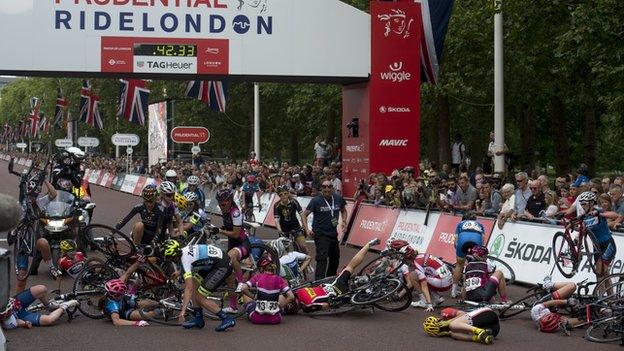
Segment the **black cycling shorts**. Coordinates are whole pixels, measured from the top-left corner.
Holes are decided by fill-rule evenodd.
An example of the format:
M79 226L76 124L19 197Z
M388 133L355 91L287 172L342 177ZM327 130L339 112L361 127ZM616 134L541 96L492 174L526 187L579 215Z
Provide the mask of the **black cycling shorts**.
M491 298L495 296L498 287L497 284L490 280L486 283L485 287L477 288L477 289L466 292L466 300L477 302L489 302Z
M484 329L488 329L492 330L493 335L496 336L499 334L500 329L499 318L496 312L489 310L484 310L471 317L472 322L472 326Z
M349 292L349 281L352 273L345 269L339 275L332 284L338 295L341 295L346 293Z
M141 244L146 245L151 245L153 241L156 236L156 230L154 229L149 228L145 227L143 231L143 235L141 239Z
M233 269L231 263L229 256L223 255L223 259L215 260L213 265L198 265L198 267L193 269L195 279L198 280L202 288L208 291L213 292L222 285L232 272Z

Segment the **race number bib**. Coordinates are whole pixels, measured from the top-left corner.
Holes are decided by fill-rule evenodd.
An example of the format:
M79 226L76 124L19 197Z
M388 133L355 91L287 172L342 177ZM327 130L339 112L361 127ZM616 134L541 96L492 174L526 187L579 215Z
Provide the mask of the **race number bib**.
M280 310L279 306L278 301L268 301L260 300L256 302L256 304L255 311L260 314L268 314L272 315L277 314Z
M467 291L471 291L481 287L481 278L479 277L469 277L471 278L467 278L464 284L465 284L465 290Z
M445 264L436 270L438 275L440 279L444 279L451 275L451 273Z
M208 255L209 257L213 258L217 258L221 259L223 256L223 251L214 246L210 245L208 245L208 251L207 249Z

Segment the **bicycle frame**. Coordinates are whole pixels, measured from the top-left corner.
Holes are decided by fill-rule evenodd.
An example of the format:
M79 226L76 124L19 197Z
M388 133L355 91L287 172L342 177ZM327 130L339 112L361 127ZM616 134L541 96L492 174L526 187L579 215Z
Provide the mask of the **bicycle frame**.
M573 256L576 262L580 260L580 254L583 248L583 242L586 235L586 231L584 223L582 218L571 220L566 222L564 233L565 237L569 238L573 243L574 241L572 234L576 230L579 234L577 240L576 245L571 247Z

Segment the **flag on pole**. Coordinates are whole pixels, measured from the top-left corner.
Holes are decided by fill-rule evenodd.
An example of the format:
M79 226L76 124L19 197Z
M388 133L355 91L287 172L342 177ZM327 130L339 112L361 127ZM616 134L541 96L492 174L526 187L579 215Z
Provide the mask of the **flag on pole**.
M92 93L90 84L87 80L83 80L83 85L81 89L80 110L79 119L92 126L98 129L103 129L103 122L99 108L99 97Z
M39 128L39 111L41 106L41 102L38 98L34 97L30 99L31 108L31 112L29 116L29 119L31 124L30 133L30 137L32 138L36 138Z
M68 103L67 99L62 96L62 93L60 88L61 87L57 88L57 97L55 111L54 124L54 128L63 128L62 124L63 122L63 118L64 112L68 105Z
M39 130L42 135L46 134L47 135L49 131L50 123L47 117L43 112L40 112L39 115L40 122L39 125Z
M439 66L441 59L444 45L444 41L448 27L449 21L452 11L454 0L413 0L421 4L422 22L423 27L421 41L421 52L420 56L421 62L421 81L437 84L439 72Z
M132 123L136 123L141 125L145 125L146 118L148 114L148 103L150 91L146 86L146 82L144 80L134 79L127 79L129 80L120 79L120 93L118 105L119 106L117 114L118 117L122 117Z
M197 99L209 105L213 111L225 112L227 92L227 85L220 81L188 81L187 87L185 95L191 98Z

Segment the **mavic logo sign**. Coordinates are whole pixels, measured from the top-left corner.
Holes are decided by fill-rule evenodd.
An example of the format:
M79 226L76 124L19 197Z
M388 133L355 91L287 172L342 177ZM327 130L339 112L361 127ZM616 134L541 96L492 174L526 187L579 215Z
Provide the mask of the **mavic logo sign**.
M382 139L379 144L379 146L383 146L400 147L406 147L408 144L408 139Z
M400 62L395 62L389 65L389 71L385 72L381 72L380 75L381 80L391 81L394 82L398 82L409 81L411 78L411 73L407 72L403 70L403 61L398 61Z

